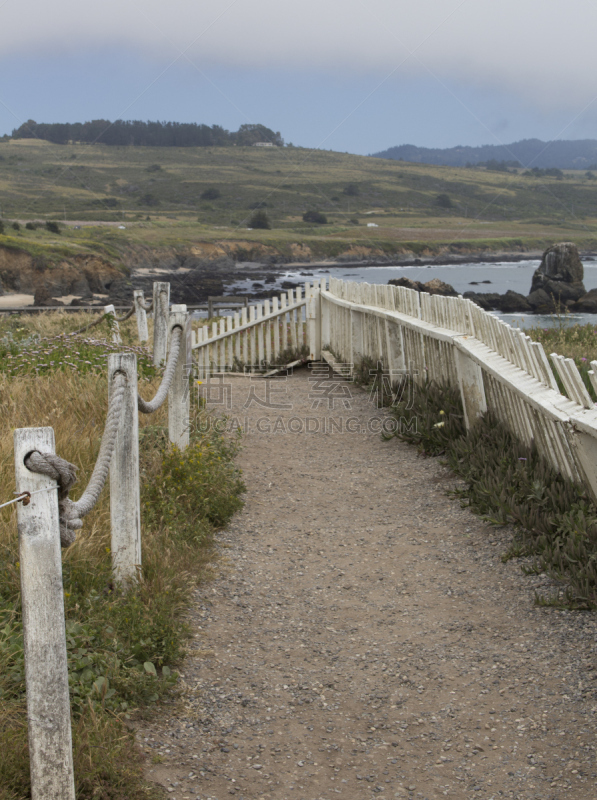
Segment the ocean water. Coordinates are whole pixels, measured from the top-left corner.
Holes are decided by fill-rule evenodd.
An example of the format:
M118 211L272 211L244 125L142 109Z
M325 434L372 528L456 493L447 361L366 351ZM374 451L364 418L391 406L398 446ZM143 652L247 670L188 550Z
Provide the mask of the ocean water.
M540 260L526 260L517 262L477 263L455 265L360 267L336 266L324 269L304 267L285 271L278 275L276 283L264 284L268 288L280 288L283 281L301 282L329 276L360 282L387 284L390 279L404 277L424 283L437 277L452 286L459 294L467 291L504 293L509 290L525 295L529 294L533 273L540 264ZM547 315L523 314L495 314L512 325L524 328L534 326L549 327L562 321ZM597 261L585 261L584 266L584 283L587 291L597 288ZM597 324L597 314L567 314L563 324ZM238 281L228 291L232 294L250 290L253 282L251 278L245 281Z

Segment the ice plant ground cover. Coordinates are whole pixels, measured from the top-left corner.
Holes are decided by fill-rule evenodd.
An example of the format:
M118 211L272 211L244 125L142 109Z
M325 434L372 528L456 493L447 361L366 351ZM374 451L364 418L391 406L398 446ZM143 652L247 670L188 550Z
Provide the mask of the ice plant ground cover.
M513 525L515 533L510 547L502 558L522 557L521 569L529 573L547 573L558 581L559 588L549 596L537 596L537 603L580 609L597 609L597 508L583 486L566 479L542 459L535 448L524 445L498 421L488 414L470 431L466 432L459 389L429 382L414 391L409 413L417 418L417 427L396 434L415 445L423 455L444 457L445 462L465 484L455 492L463 504L496 526ZM392 411L398 418L406 412L406 402L400 402Z
M184 616L196 583L208 578L214 562L213 531L224 524L241 505L242 482L233 462L239 441L222 438L211 425L196 425L190 447L183 454L168 445L165 426L167 410L164 406L154 416L140 415L140 449L143 567L138 587L124 595L114 588L111 577L109 492L106 487L97 506L87 518L75 544L63 553L63 575L73 727L77 798L137 799L153 796L142 776L142 759L126 726L128 720L167 699L176 682L176 667L183 655L188 631ZM45 314L37 317L11 317L0 323L0 417L0 482L8 499L14 486L12 430L17 427L51 426L55 429L57 453L79 466L79 481L71 495L76 499L87 483L98 453L107 407L106 359L109 352L131 348L138 353L140 394L149 399L155 392L161 378L151 364L150 353L136 342L134 318L120 327L125 345L112 345L105 323L78 337L61 337L61 329L77 329L91 320L88 315ZM0 510L0 799L20 800L30 796L26 729L18 548L15 507ZM196 405L193 414L205 413Z

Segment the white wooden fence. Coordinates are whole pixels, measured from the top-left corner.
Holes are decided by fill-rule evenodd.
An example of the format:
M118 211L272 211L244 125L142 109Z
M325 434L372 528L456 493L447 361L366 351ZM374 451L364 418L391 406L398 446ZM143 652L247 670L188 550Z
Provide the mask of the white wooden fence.
M414 368L414 381L421 383L428 379L447 382L460 388L467 427L481 414L489 410L526 444L534 443L542 456L558 471L570 479L582 482L597 501L597 408L591 399L573 360L551 353L551 360L568 396L560 392L542 345L531 341L528 336L463 298L435 296L402 287L349 282L331 277L329 289L321 289L321 349L329 348L346 362L353 364L365 357L382 362L388 370L405 371ZM592 362L591 381L597 390L597 362Z
M280 354L290 350L298 352L307 344L310 361L319 358L319 282L314 282L280 295L251 306L211 324L211 328L204 326L193 332L192 347L199 378L204 377L208 372L229 371L234 369L257 370L277 364Z

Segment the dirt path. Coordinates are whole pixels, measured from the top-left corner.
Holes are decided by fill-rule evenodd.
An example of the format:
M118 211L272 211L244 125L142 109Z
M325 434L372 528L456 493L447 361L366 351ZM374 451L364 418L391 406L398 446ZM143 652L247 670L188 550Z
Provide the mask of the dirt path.
M310 407L319 390L308 370L301 370L270 395L270 402L292 402L293 409L242 408L250 392L248 379L228 379L234 390L233 417L248 417L251 426L240 461L248 487L247 506L220 538L227 565L219 579L199 592L192 616L196 629L195 648L183 667L184 708L139 731L139 738L152 760L147 775L165 786L171 798L260 798L308 800L418 798L493 798L590 800L597 796L595 741L597 678L595 615L554 611L534 606L534 590L548 585L543 577L525 577L515 560L504 565L499 558L509 537L478 520L445 493L451 477L436 459L425 459L396 439L384 443L376 432L321 433L322 419L333 417L367 429L367 421L377 413L365 393L350 386L350 408L342 408L346 384L336 388L335 410ZM298 427L306 417L319 421L320 433L259 433L255 427ZM253 388L264 398L264 383Z

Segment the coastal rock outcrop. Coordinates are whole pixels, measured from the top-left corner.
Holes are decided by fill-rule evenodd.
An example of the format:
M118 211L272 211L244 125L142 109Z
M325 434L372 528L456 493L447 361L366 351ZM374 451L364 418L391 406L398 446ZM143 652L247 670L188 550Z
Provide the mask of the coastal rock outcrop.
M576 312L587 313L597 313L597 289L592 289L582 297L572 306L572 310Z
M505 294L493 293L486 293L464 292L464 299L470 299L486 311L497 310L505 313L528 312L532 310L527 299L522 294L509 290Z
M528 303L534 311L543 312L550 312L562 307L570 307L582 297L586 295L586 290L583 283L584 269L576 245L570 242L565 242L553 245L544 252L541 263L533 276L530 293L527 298Z
M415 281L405 277L401 278L388 280L388 285L393 285L400 286L431 294L446 296L457 296L458 294L453 287L437 278L431 280L426 283Z

